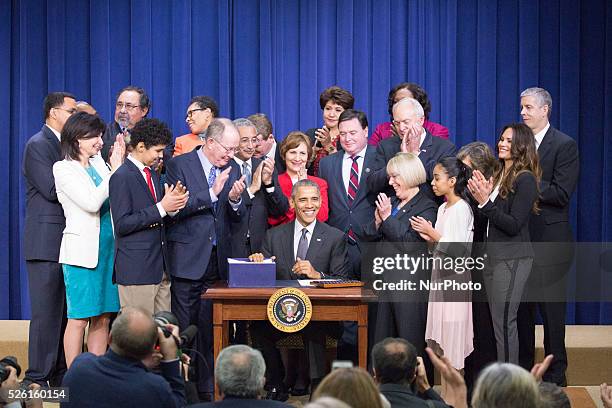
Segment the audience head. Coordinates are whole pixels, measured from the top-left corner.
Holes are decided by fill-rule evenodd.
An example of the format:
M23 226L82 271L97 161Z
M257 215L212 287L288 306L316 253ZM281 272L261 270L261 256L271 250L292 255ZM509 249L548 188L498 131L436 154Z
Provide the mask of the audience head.
M571 408L571 404L569 399L567 395L562 388L557 385L553 383L546 382L542 382L538 385L540 396L540 401L539 408Z
M422 87L415 83L402 82L390 90L388 97L388 113L393 116L393 105L402 99L407 98L412 98L417 100L423 108L425 119L428 119L431 111L431 104L426 92Z
M110 348L117 354L123 357L139 360L143 360L152 353L158 338L158 334L157 327L151 315L138 308L126 307L121 310L118 316L113 322L110 333Z
M351 109L347 109L341 113L338 121L339 135L340 143L345 152L352 156L359 153L367 146L368 138L368 122L365 113L361 111Z
M521 115L524 123L532 129L534 134L539 132L547 126L552 109L552 98L549 92L542 88L534 87L524 90L521 94Z
M257 144L257 130L253 123L249 120L244 118L239 118L232 121L238 130L240 136L238 148L235 155L241 160L246 161L250 159L255 154L255 147Z
M76 100L73 94L65 92L52 92L47 95L44 100L43 105L45 123L61 134L64 125L70 116L76 112Z
M382 408L383 406L381 397L377 387L372 378L366 371L361 368L340 368L333 371L324 378L316 389L313 395L314 399L324 396L336 398L346 403L353 408Z
M414 153L398 153L388 162L386 168L389 179L389 183L394 189L398 198L403 199L407 197L409 190L413 189L426 182L426 171L420 159Z
M249 116L247 119L253 123L257 130L257 143L254 156L258 158L261 158L269 153L275 142L272 124L265 114L261 113L257 113Z
M338 127L338 120L340 115L344 110L353 108L354 104L354 97L349 91L337 86L332 86L323 91L320 96L320 106L322 110L324 125L330 129Z
M218 355L215 366L215 380L218 386L220 392L224 398L232 397L256 399L262 393L265 383L265 374L266 368L264 360L260 352L246 345L235 345L224 348Z
M186 122L189 127L192 134L201 134L205 132L213 119L219 115L219 109L214 99L208 96L194 96L191 100L187 109L185 118Z
M105 123L96 115L92 115L85 112L77 112L68 118L63 128L61 135L61 146L62 154L64 158L78 161L83 158L88 158L97 154L103 146L102 135L105 129Z
M296 220L304 226L310 225L311 223L315 221L321 206L321 195L319 185L314 181L307 179L303 179L297 181L293 186L289 203L291 208L295 209Z
M462 147L457 154L457 158L467 165L473 170L479 170L485 177L487 179L491 178L495 173L498 165L498 162L488 144L476 141L468 144Z
M372 366L376 381L381 384L391 383L409 385L414 381L416 373L417 361L417 355L415 347L403 338L386 338L373 346L372 353Z
M150 109L151 105L149 98L143 88L132 86L128 86L119 91L116 102L114 120L122 127L126 126L128 129L132 129L139 121L146 117Z
M287 171L291 176L296 175L299 171L304 171L313 156L313 151L309 137L300 131L291 131L282 142L280 148L280 156L285 162L287 167Z
M450 156L441 159L435 166L433 172L433 178L431 183L433 191L437 196L443 196L447 194L451 191L457 196L464 199L469 203L473 202L467 188L467 183L472 174L471 168L456 157Z
M130 138L129 142L130 154L146 166L152 166L161 159L163 158L163 152L165 147L172 142L172 134L166 124L157 119L153 119L145 118L136 123L130 132Z
M410 98L403 98L393 106L393 124L399 135L402 139L409 134L412 126L417 126L421 128L419 135L422 131L422 127L424 122L424 112L422 107L416 99Z
M206 140L202 149L204 154L212 165L219 168L224 167L233 157L239 147L240 135L235 125L228 118L214 118L210 124L206 133Z
M520 398L520 406L526 408L539 408L539 393L538 386L533 376L527 371L521 367L507 363L493 363L482 371L477 381L472 397L472 406L475 408L511 408L517 405L517 398Z
M304 406L307 408L353 408L344 402L335 398L329 397L320 397Z
M77 101L76 104L76 108L78 112L85 112L90 114L93 115L97 114L97 112L95 108L87 102L85 101Z

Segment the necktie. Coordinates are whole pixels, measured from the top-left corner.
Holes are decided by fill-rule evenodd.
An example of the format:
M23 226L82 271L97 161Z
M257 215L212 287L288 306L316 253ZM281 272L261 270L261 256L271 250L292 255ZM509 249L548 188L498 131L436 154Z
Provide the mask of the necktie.
M213 166L210 171L207 181L210 190L210 188L212 188L215 182L216 178L217 174L216 176L217 167ZM217 206L217 202L214 202L213 205L213 210L215 210L216 212Z
M153 184L151 173L151 171L149 167L144 167L144 171L146 175L146 179L148 187L153 198L156 203L157 201L155 191Z
M247 187L251 185L252 180L252 176L250 170L250 166L245 162L243 162L242 167L242 175L245 175L245 184Z
M358 191L359 187L359 179L358 177L359 171L357 159L361 156L352 156L351 158L353 162L351 166L348 186L347 193L348 204L349 208L352 207L354 201ZM350 226L347 234L350 243L354 244L356 243L355 234Z
M297 250L296 254L296 258L300 258L301 260L305 260L306 258L307 253L308 249L308 242L307 235L308 231L305 227L304 229L303 227L301 237L299 241Z

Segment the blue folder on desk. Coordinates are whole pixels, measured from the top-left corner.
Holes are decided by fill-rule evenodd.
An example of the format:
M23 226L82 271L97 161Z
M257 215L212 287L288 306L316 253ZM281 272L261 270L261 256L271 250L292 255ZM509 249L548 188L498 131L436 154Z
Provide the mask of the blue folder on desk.
M260 263L251 262L246 258L228 258L229 269L228 276L228 287L233 288L256 287L276 287L276 263L270 260Z

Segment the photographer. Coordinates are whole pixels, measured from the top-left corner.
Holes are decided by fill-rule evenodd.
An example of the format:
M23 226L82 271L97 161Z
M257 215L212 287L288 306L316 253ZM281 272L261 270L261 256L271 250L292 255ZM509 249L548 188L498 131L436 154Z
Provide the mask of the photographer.
M36 400L32 399L22 400L17 397L23 395L27 387L21 384L18 379L21 369L18 364L16 358L10 356L3 358L0 362L0 407L7 408L17 408L26 407L31 408L42 407L42 401L37 399ZM33 384L29 386L32 389L41 387L37 384Z
M111 407L181 407L185 405L185 392L183 379L181 378L178 354L178 326L167 324L166 329L172 333L167 337L150 316L140 309L125 307L113 323L110 334L110 348L104 356L96 356L90 353L81 354L74 361L64 378L63 386L70 389L69 402L62 403L62 407ZM150 360L155 350L156 343L163 358L160 364L161 376L150 372L142 361Z

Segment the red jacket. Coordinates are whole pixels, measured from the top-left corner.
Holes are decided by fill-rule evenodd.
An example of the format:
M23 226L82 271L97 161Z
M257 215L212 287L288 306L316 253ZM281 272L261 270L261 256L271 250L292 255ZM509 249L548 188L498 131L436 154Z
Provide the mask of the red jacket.
M321 194L321 206L316 219L321 222L326 222L328 218L328 186L326 181L320 178L308 175L307 179L313 181L318 184ZM293 186L290 176L286 172L278 175L278 182L282 191L288 199L290 199ZM293 208L289 208L289 210L283 215L279 217L268 217L268 222L271 226L275 226L291 222L295 219L295 212Z

